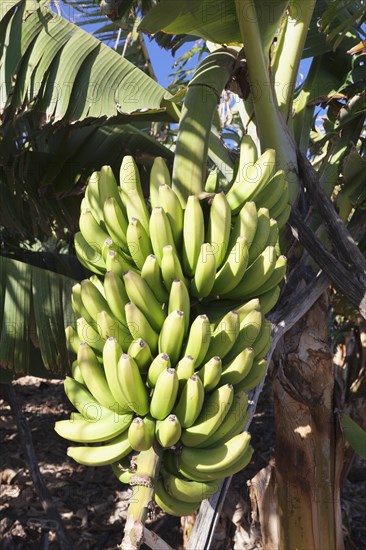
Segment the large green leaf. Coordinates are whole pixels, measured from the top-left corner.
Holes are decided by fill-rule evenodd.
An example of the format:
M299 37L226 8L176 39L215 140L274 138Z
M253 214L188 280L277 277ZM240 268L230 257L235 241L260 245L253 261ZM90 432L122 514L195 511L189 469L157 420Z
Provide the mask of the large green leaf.
M347 440L353 449L364 459L366 459L366 431L361 428L347 413L341 419L341 423L343 430L344 435Z
M68 277L15 260L0 256L0 360L1 380L7 380L28 374L39 375L53 377L64 375L69 367L69 362L64 329L66 325L72 322L74 318L70 303L71 289L76 281Z
M116 52L73 24L53 12L40 1L28 3L24 0L18 0L11 9L0 13L5 24L0 26L0 40L4 45L0 66L0 80L3 84L3 91L0 101L0 111L11 104L12 110L21 108L24 104L36 103L36 107L44 113L45 122L59 120L67 121L80 120L90 117L113 116L118 112L129 113L149 109L158 109L162 107L163 99L171 98L168 92L146 74Z
M194 35L216 43L222 44L236 42L241 43L242 41L236 13L235 0L195 0L162 0L147 13L140 24L139 29L149 33L154 33L161 31L171 34L185 34ZM261 38L264 49L268 50L274 38L279 22L288 3L287 1L277 1L255 0L256 13L250 10L244 15L257 18L261 33Z

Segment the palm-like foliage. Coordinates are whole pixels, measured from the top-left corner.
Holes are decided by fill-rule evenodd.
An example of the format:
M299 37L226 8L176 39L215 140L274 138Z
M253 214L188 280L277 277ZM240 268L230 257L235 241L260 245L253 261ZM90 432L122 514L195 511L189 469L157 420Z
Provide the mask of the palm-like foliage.
M171 159L171 152L147 134L151 120L177 120L177 114L170 95L143 71L106 45L52 11L44 1L32 2L14 0L3 5L0 14L0 79L3 84L0 105L1 118L0 163L0 221L3 253L19 258L19 245L26 240L30 242L51 235L69 241L77 227L81 192L90 173L105 163L118 165L126 152L136 155L142 166L149 166L157 154ZM35 367L42 364L39 354L35 361L30 329L38 335L34 341L41 354L45 366L55 374L63 374L67 366L63 312L67 317L70 292L70 279L11 259L1 258L1 294L0 309L3 321L0 344L0 364L9 375L40 371ZM12 327L19 327L12 333Z

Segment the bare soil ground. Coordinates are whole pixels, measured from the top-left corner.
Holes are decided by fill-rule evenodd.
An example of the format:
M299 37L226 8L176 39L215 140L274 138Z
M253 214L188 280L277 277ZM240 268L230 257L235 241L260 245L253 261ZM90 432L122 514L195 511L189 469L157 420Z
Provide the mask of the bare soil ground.
M35 450L43 477L76 548L85 550L114 549L121 541L130 491L128 487L120 484L109 467L89 468L79 465L66 456L68 442L60 438L53 430L54 421L67 418L72 409L64 394L62 381L45 381L31 377L25 377L14 383L17 396L31 429ZM49 548L55 550L59 548L55 533L47 522L41 503L33 487L25 461L14 421L7 403L0 399L1 452L0 457L1 489L0 494L0 548L7 550L36 550ZM262 393L257 414L252 425L253 443L256 452L252 462L243 472L235 477L224 508L226 512L220 521L215 538L215 549L222 550L234 548L240 550L244 548L243 538L238 540L232 516L234 509L241 519L242 530L250 529L250 504L246 482L254 476L258 470L266 465L273 451L274 438L273 429L273 414L269 390ZM366 550L366 463L356 459L342 491L342 507L347 550ZM193 518L184 521L164 514L158 508L148 525L176 550L182 549L184 535L191 527ZM253 532L245 544L245 549L260 548L260 543ZM47 535L47 526L52 529Z

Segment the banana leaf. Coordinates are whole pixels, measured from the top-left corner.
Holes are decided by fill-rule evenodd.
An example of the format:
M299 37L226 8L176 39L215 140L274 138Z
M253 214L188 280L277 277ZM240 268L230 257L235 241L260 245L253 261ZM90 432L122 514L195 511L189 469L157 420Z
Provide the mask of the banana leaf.
M0 255L0 381L5 382L28 374L50 378L63 377L70 367L70 361L66 346L66 342L64 328L69 324L74 324L74 315L71 308L71 289L76 281L71 278L15 260Z
M147 13L139 26L139 30L153 34L160 31L170 34L184 34L193 35L220 44L238 42L242 41L236 14L235 0L197 0L193 2L189 0L162 0ZM247 17L258 17L258 23L260 28L262 43L265 50L269 49L284 11L288 3L287 1L276 1L257 0L255 3L256 13L249 12Z
M361 458L366 459L366 431L361 428L348 414L344 414L341 419L341 427L342 425L344 435L350 445L361 457Z

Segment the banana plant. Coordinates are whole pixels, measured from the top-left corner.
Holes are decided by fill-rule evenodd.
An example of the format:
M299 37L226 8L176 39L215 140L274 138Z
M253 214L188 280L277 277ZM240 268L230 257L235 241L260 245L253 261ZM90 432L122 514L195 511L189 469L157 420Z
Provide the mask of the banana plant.
M245 392L253 388L263 379L271 352L268 346L270 325L261 318L277 303L287 260L278 254L278 230L285 226L292 203L295 213L304 198L299 185L308 166L296 149L307 150L311 137L313 106L336 96L328 83L320 96L312 94L314 82L328 66L317 58L299 95L295 86L301 55L327 56L332 47L322 34L316 50L310 40L316 30L316 3L247 1L179 2L160 0L146 14L139 28L152 33L160 31L183 37L188 34L205 39L211 52L191 78L181 113L171 181L169 172L162 159L156 159L152 165L149 191L151 212L146 204L138 171L131 158L125 158L119 170L105 167L89 181L79 222L80 232L76 238L81 262L104 279L92 278L73 288L73 310L79 316L82 336L88 327L89 342L73 341L77 356L72 378L66 379L65 390L77 410L71 419L57 424L59 434L81 443L103 442L103 446L73 447L68 452L79 463L95 465L111 464L119 480L133 485L136 498L130 503L123 548L137 548L146 534L143 527L152 497L167 512L183 515L196 509L202 498L218 488L217 480L231 475L246 465L252 453L246 432L241 433L250 420L246 414L233 425L228 412L232 406L247 411ZM228 172L219 165L220 177L208 173L207 161L212 142L210 134L220 93L234 81L240 96L240 113L246 134L242 140L239 164ZM332 166L337 177L348 149L343 132L346 126L354 140L359 136L365 108L357 109L338 126L328 106L329 135L323 139L324 157L317 153L312 159L327 198L335 187L328 171ZM97 107L76 97L74 111L67 108L62 117L76 117L86 124L89 116L98 118ZM177 115L172 98L163 96L156 87L150 117L155 118L165 108L170 116ZM285 548L286 533L291 533L292 541L304 543L290 516L283 519L282 534L276 544ZM50 70L39 105L47 106L59 65L49 65ZM194 531L190 542L191 548L207 547L208 530ZM241 262L231 262L217 245L222 239ZM97 52L92 52L87 65L93 74L100 76ZM247 164L260 169L261 176L253 182L245 170ZM323 28L328 30L326 16L338 25L339 12L324 12ZM15 9L4 17L3 29L23 12ZM256 335L249 342L245 325L237 324L242 315ZM112 119L113 102L108 94L102 107ZM191 350L200 349L197 374L192 366ZM324 541L335 526L331 511L327 519ZM21 96L16 79L8 107ZM347 92L347 83L338 84L336 100ZM360 23L360 12L354 9L352 21L356 30ZM286 251L291 237L282 231L281 242ZM338 132L339 141L327 151L328 142ZM300 234L301 227L293 216L289 221ZM83 81L85 64L80 64L78 78ZM131 463L128 457L132 450L140 452ZM310 529L306 544L310 547L314 531ZM351 201L347 219L356 214ZM320 222L312 218L311 226L316 232ZM95 405L93 414L83 408L90 403ZM102 70L114 68L113 58ZM195 407L186 408L190 394ZM210 338L202 339L203 329L210 332ZM98 253L94 256L84 254L88 249ZM217 164L223 149L218 146ZM52 119L56 111L45 110ZM254 239L256 248L246 246ZM277 173L270 173L275 161ZM111 402L119 406L111 412ZM215 407L225 414L214 414ZM233 397L233 385L239 393Z

